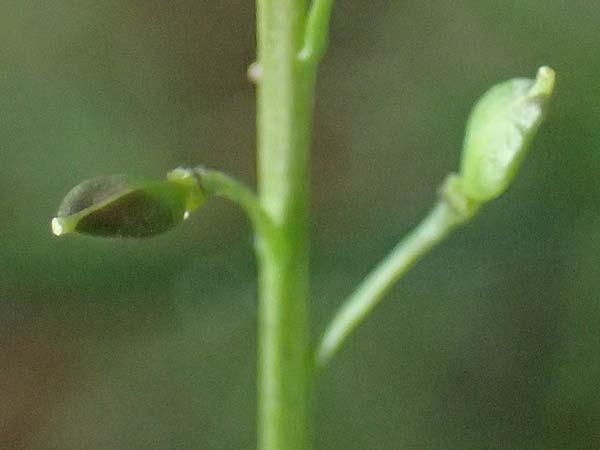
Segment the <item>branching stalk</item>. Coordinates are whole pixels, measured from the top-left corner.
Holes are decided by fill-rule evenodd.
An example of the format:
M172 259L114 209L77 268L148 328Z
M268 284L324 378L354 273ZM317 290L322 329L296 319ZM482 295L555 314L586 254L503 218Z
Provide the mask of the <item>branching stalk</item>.
M300 63L298 56L303 45L306 20L306 5L304 0L257 0L258 64L262 70L257 85L258 184L260 204L274 225L274 237L258 236L257 247L259 267L258 406L258 450L307 450L310 446L310 392L312 361L310 357L308 321L309 285L308 268L308 198L309 184L308 167L316 66Z
M334 0L313 0L307 19L305 34L302 48L299 55L300 60L306 62L318 63L322 58L327 50L329 33L329 26L331 14L333 8Z
M426 217L414 230L398 243L394 249L378 264L343 303L326 329L319 343L316 353L316 367L324 367L345 342L348 337L366 318L373 309L397 281L420 259L439 243L443 241L453 229L469 220L476 208L471 211L463 210L458 203L451 202L449 192L448 195L442 196L437 204Z
M258 198L254 192L246 185L232 177L222 172L214 170L210 170L203 167L196 167L194 172L198 178L198 182L200 186L206 193L232 201L242 207L248 216L256 233L263 236L273 236L275 231L273 223L268 215L262 207Z

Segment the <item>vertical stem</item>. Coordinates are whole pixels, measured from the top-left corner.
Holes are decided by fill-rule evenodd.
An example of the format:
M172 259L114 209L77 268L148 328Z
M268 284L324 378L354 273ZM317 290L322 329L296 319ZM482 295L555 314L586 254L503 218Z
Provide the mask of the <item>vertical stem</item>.
M259 236L257 244L259 260L258 440L259 450L306 450L309 446L310 413L309 408L311 365L308 341L308 237L307 230L309 145L315 72L314 68L300 63L297 56L302 46L306 11L305 0L257 0L258 62L262 70L258 85L258 163L259 197L262 206L273 222L275 231L271 237Z

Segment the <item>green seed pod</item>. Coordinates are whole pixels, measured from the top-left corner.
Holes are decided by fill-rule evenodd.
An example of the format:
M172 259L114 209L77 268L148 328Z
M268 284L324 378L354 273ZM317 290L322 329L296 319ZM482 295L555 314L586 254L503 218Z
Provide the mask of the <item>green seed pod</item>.
M63 200L56 217L52 221L52 231L57 235L73 232L105 237L147 237L162 233L176 226L186 219L191 211L195 210L206 201L206 197L197 184L190 171L179 169L170 174L166 181L145 180L124 175L116 175L100 177L88 180L73 188Z
M528 147L544 117L549 99L553 91L555 76L554 71L547 67L540 67L535 80L523 79L514 79L495 86L483 95L474 108L468 122L463 149L460 173L460 184L464 195L474 201L485 202L500 196L506 189L516 174L527 151Z

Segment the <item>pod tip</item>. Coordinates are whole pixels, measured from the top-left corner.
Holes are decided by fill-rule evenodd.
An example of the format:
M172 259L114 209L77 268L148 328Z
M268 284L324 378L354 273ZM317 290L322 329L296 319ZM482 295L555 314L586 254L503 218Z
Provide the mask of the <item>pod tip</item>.
M60 236L66 233L66 231L60 218L56 217L52 219L51 224L53 234L57 236Z

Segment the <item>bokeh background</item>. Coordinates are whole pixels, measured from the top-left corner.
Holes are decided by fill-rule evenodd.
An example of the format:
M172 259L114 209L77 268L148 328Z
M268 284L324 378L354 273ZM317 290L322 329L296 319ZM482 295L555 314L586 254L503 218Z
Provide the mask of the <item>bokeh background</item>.
M517 76L533 76L539 65L550 64L558 73L556 96L548 117L519 176L510 190L412 270L351 340L319 380L315 449L347 450L380 449L600 449L600 282L598 258L600 245L600 2L585 0L546 0L382 1L340 0L334 10L330 50L320 71L312 169L312 311L315 337L352 286L426 213L444 176L457 168L465 120L475 99L494 83ZM254 57L253 1L64 0L59 2L19 0L0 2L0 446L7 450L119 450L254 449L256 285L251 233L241 212L225 202L212 203L178 229L154 240L126 241L51 236L49 222L63 195L78 181L100 174L124 172L159 177L180 164L202 164L228 171L251 184L255 183L254 91L245 74Z

